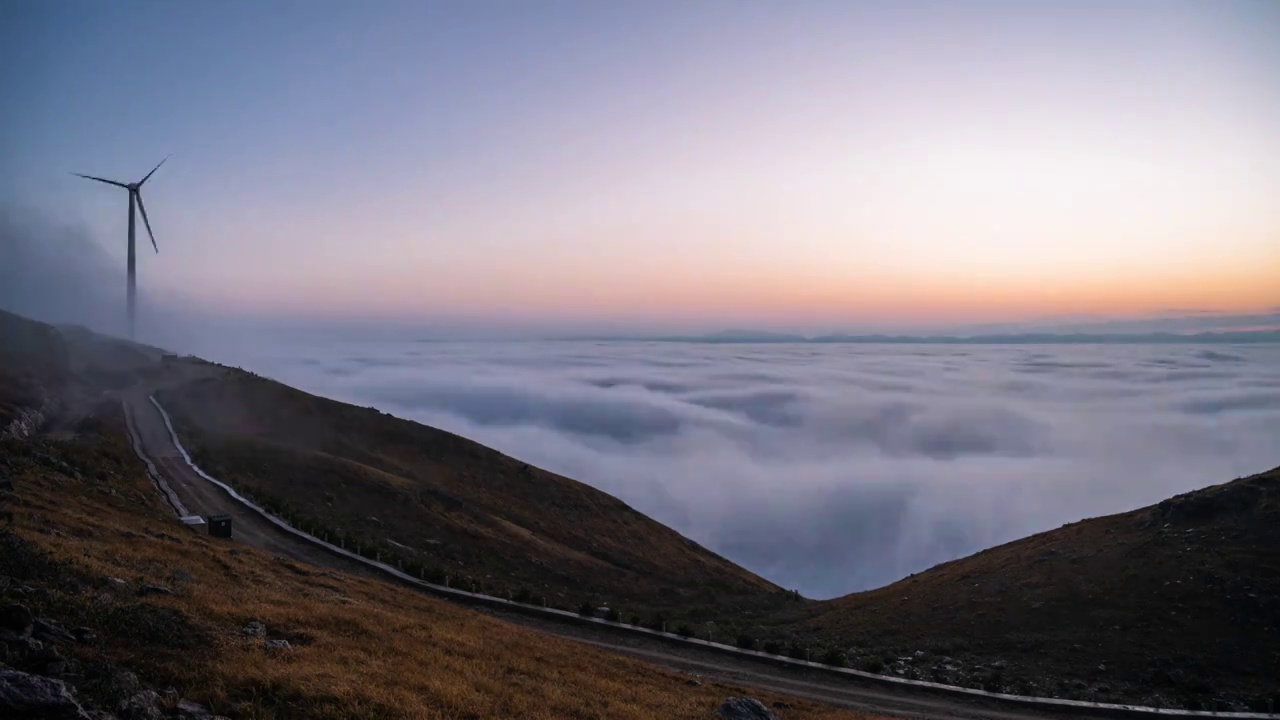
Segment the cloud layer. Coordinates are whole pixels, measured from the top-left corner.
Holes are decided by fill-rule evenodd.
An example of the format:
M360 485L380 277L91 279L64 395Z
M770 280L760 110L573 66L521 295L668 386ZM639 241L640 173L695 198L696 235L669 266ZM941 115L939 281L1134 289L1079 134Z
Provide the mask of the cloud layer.
M1280 347L1086 346L1052 347L774 346L527 342L523 343L371 343L342 346L265 346L229 359L307 389L449 429L600 488L770 579L816 598L877 586L991 545L1087 517L1132 509L1178 493L1280 465Z

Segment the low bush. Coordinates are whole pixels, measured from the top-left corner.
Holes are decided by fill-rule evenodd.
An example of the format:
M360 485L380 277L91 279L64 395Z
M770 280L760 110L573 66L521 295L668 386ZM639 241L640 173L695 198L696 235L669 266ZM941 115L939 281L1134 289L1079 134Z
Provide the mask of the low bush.
M737 647L748 650L755 650L757 646L757 641L752 637L746 634L742 634L737 637L735 643Z
M585 617L591 617L594 613L594 606L591 602L585 601L578 607L578 614Z
M688 638L694 636L694 630L690 626L686 624L682 624L677 628L677 632L680 636Z
M776 640L769 640L764 643L763 648L765 652L774 655L782 655L783 647L782 643Z
M846 667L848 663L848 659L844 652L833 648L826 651L822 656L821 662L827 665L838 667Z

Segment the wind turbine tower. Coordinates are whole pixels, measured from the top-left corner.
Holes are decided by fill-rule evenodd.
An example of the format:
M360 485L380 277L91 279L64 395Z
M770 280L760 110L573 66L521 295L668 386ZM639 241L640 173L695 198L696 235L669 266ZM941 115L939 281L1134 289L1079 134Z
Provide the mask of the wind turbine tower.
M127 297L128 331L129 338L133 339L135 331L136 297L135 209L140 211L155 251L159 253L140 192L142 186L168 158L166 157L137 183L124 183L99 177L73 173L73 175L122 188L127 190L129 203L128 216L127 281Z

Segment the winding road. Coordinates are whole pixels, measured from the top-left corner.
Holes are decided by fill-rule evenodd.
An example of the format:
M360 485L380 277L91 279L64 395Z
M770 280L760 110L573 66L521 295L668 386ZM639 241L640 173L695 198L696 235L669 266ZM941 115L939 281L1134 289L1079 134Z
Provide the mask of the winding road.
M605 628L493 609L479 610L534 630L701 677L770 691L869 713L930 720L948 718L1008 720L1040 720L1051 717L1114 717L1113 713L1075 708L1058 709L1017 706L978 697L969 698L837 677L814 670L784 668L768 661L734 657L694 647L679 647L660 639L621 635ZM141 383L121 394L135 448L156 470L161 485L169 488L189 513L202 516L225 514L232 516L235 539L263 550L301 562L362 576L390 580L386 575L362 563L327 550L284 529L234 499L224 489L200 476L186 461L174 443L161 412L148 398L162 386L187 380L196 372L218 372L215 368L187 367L176 371L168 382Z

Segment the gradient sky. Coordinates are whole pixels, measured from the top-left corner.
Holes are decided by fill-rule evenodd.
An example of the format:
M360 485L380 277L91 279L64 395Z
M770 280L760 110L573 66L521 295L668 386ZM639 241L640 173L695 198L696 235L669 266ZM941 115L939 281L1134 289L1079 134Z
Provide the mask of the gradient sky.
M1091 316L1124 317L1182 309L1240 312L1280 306L1280 2L1146 2L566 2L93 2L25 0L0 5L0 190L10 200L86 228L124 266L124 193L70 177L72 171L133 180L173 152L145 193L162 254L141 256L140 282L151 291L219 311L321 318L676 327L749 326L823 330Z

